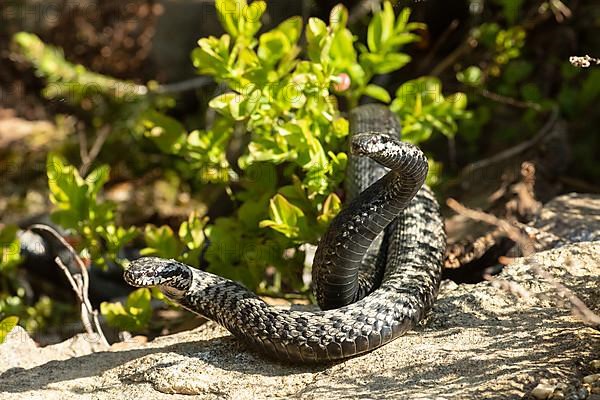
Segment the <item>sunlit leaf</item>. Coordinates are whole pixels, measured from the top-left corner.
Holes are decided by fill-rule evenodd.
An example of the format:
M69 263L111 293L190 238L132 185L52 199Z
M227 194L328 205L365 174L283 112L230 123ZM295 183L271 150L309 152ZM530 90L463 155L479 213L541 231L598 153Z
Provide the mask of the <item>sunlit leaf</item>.
M5 318L0 321L0 344L2 344L5 340L8 335L17 324L19 320L19 318L15 316L10 316Z

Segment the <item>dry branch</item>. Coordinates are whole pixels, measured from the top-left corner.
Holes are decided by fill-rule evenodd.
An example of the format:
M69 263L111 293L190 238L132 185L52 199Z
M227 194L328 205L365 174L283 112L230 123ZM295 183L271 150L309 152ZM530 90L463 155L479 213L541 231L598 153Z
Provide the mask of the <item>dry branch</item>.
M58 255L55 259L56 264L62 269L73 289L81 305L81 319L86 332L90 335L98 335L99 339L104 346L109 347L109 344L102 330L98 317L98 311L93 308L89 299L89 275L86 266L74 249L56 230L49 226L41 224L36 224L29 227L30 231L43 231L51 235L59 241L69 252L72 256L80 270L80 273L72 273Z
M535 247L533 241L516 226L507 221L481 211L470 209L461 204L455 200L451 198L447 200L447 205L457 213L466 217L493 225L505 232L507 236L517 244L525 256L533 254ZM587 307L583 301L573 292L562 284L537 261L531 260L527 264L535 275L544 279L552 285L557 291L560 296L567 299L571 305L571 310L573 314L587 324L600 326L600 317ZM503 289L518 296L526 299L531 297L531 293L521 286L509 281L493 277L488 274L483 277L489 281L494 282Z

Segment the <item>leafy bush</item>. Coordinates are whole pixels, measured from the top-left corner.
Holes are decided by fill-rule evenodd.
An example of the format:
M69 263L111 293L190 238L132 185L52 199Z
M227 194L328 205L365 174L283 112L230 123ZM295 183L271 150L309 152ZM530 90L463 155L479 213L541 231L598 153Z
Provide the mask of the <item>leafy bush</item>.
M209 270L240 280L254 288L264 279L264 268L271 264L294 287L298 288L287 271L292 263L282 257L284 248L293 248L298 252L300 243L315 243L340 208L340 200L335 192L343 178L347 160L344 140L348 132L348 123L339 109L335 93L344 98L349 107L355 106L364 95L388 103L393 99L385 89L370 82L376 74L392 73L410 61L410 56L399 51L402 46L419 38L413 31L424 28L423 24L409 22L410 9L403 9L396 19L390 2L385 2L381 11L375 14L367 30L367 45L359 43L346 26L348 11L340 5L333 8L328 25L320 19L310 17L305 29L307 59L297 58L302 52L297 43L302 30L302 20L294 16L256 38L260 26L259 18L266 8L263 2L245 3L217 2L217 10L226 32L221 38L211 37L198 40L199 47L192 52L192 59L199 73L212 76L216 81L227 85L231 90L213 99L208 104L221 115L211 130L196 133L207 144L219 137L220 156L214 155L217 166L231 169L224 157L232 134L240 124L249 135L247 150L238 160L245 189L234 196L243 202L235 216L218 219L207 229L213 246L225 248L260 249L262 256L256 257L243 250L238 255L208 252ZM438 79L426 77L407 83L399 89L390 107L401 117L407 139L417 143L427 139L435 130L451 137L457 130L455 120L467 117L465 94L456 94L444 99ZM249 21L240 13L226 13L222 10L242 10L246 7L252 8L253 21ZM283 165L283 179L274 180L273 165ZM293 270L300 270L303 257L298 257ZM246 267L235 274L232 265ZM269 228L280 235L275 235L262 228ZM254 261L243 259L243 253ZM254 168L262 170L259 176ZM194 132L187 138L195 138Z
M109 178L110 169L106 165L96 168L84 180L74 166L66 164L64 159L57 155L50 153L47 160L47 171L50 199L55 206L55 210L50 214L53 221L66 229L78 232L82 240L77 249L98 266L105 266L107 257L110 261L118 262L118 251L138 235L137 229L133 227L125 228L115 226L114 204L107 202L99 202L97 198L98 193Z
M30 332L38 331L48 325L53 321L60 319L66 310L47 296L41 296L31 305L27 299L26 291L17 274L17 268L22 260L20 254L20 243L17 235L18 227L13 225L8 225L0 228L0 344L4 337L19 320L21 325Z
M71 65L58 51L44 45L33 35L22 33L15 36L16 45L48 81L45 96L66 96L62 89L73 87L73 95L68 97L72 105L83 109L96 101L103 106L88 108L92 115L90 126L95 129L108 125L113 129L130 132L139 144L146 137L162 152L168 155L181 175L201 188L215 185L225 191L238 206L234 214L211 221L194 213L175 230L168 226L147 226L143 229L146 246L140 253L178 259L196 267L204 260L207 270L236 280L259 292L305 291L303 243L316 243L342 205L338 194L347 163L346 144L348 122L340 108L341 103L354 108L366 96L385 103L400 117L407 139L415 143L425 141L436 131L451 138L457 131L457 120L467 118L465 93L442 96L440 81L432 77L424 77L402 84L394 97L384 88L371 82L376 75L392 73L410 62L410 57L401 51L404 45L419 40L418 31L426 28L423 24L409 21L410 9L403 9L397 17L390 2L384 2L382 10L374 14L367 31L367 44L359 43L347 26L348 12L341 4L333 9L328 23L311 17L304 28L301 17L289 18L270 30L258 35L266 5L264 1L222 0L216 3L218 15L226 33L219 37L201 38L191 56L197 71L227 86L228 90L207 103L218 115L209 126L189 132L183 124L165 113L171 101L157 93L155 84L133 85L87 71L84 67ZM98 195L109 176L108 166L98 167L84 178L58 155L50 154L47 166L54 220L83 238L77 250L100 266L108 260L125 263L117 257L119 249L137 236L138 229L116 226L114 205L99 200ZM100 309L107 320L123 329L139 330L149 321L150 291L139 290L132 293L125 305L104 303ZM227 156L237 140L247 145L233 165ZM126 84L136 89L127 101L113 87ZM91 94L85 88L90 82L99 87ZM299 46L303 28L306 48Z

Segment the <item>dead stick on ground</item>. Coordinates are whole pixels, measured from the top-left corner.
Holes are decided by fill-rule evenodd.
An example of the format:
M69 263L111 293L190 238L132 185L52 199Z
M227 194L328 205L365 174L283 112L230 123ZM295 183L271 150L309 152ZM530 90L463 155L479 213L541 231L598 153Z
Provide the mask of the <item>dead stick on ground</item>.
M92 147L88 152L87 147L87 140L85 137L85 133L80 133L80 153L82 156L82 164L79 170L80 175L85 176L89 169L99 154L110 133L112 129L110 125L105 125L99 129L95 140Z
M73 274L58 256L54 259L58 266L62 269L66 276L81 304L82 309L81 316L82 322L88 334L92 335L97 334L102 344L107 347L109 346L98 319L98 312L93 308L89 299L89 275L86 267L84 263L73 248L56 230L49 226L41 224L35 224L28 228L32 231L43 231L48 233L58 240L69 252L75 261L81 272ZM95 325L93 327L90 318Z
M497 227L506 233L509 238L518 244L525 256L533 254L534 250L534 246L531 240L515 226L507 221L481 211L470 209L464 206L455 200L451 198L447 200L447 205L453 210L459 214L469 218L490 224ZM587 324L596 325L600 325L600 317L587 307L583 301L576 296L576 294L562 284L557 279L544 269L542 265L533 260L529 262L531 270L538 276L549 282L557 291L560 296L569 300L573 314ZM511 282L498 282L501 287L514 294L522 296L522 292L526 288L510 286ZM498 279L487 275L486 280L496 280Z

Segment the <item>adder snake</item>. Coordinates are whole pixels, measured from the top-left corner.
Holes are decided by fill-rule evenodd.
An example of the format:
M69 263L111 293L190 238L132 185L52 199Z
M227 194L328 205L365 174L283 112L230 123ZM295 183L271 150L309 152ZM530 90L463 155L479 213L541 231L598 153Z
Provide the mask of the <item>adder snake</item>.
M438 205L430 189L424 185L428 169L427 159L419 149L399 140L400 126L396 118L387 108L377 105L363 105L350 112L351 156L348 173L347 192L352 199L336 217L320 241L313 264L313 281L316 297L322 311L293 311L272 307L236 282L190 267L177 261L148 257L133 261L123 275L129 284L139 287L158 286L167 297L187 309L219 323L250 347L279 359L300 363L329 361L353 356L370 351L395 339L418 323L432 306L439 287L443 257L446 240Z

